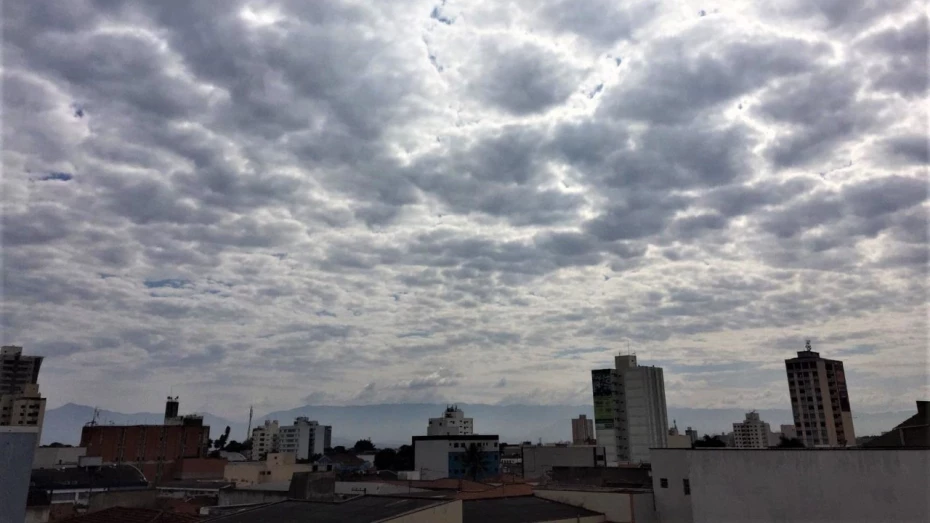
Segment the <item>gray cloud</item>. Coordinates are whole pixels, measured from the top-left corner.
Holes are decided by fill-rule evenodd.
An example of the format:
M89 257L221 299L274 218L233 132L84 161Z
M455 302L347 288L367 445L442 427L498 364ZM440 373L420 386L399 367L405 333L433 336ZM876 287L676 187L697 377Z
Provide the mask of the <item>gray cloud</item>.
M518 115L540 112L563 102L573 90L580 76L578 71L561 60L551 52L532 43L524 43L516 45L506 45L493 41L483 41L471 67L468 89L476 97L491 105Z
M273 1L125 2L19 2L3 10L3 120L0 339L48 356L41 384L53 405L69 401L140 411L171 388L211 399L219 414L240 416L243 401L286 409L298 401L333 404L454 399L487 403L588 401L589 370L630 344L646 362L666 365L670 405L715 406L721 394L787 408L767 368L789 356L807 332L822 340L822 351L875 374L852 391L855 409L886 408L911 395L918 361L926 361L928 233L926 90L926 15L909 2L823 1L707 8L707 17L652 2L371 3ZM734 376L741 366L761 369L751 380ZM99 383L112 383L114 393L101 400ZM325 393L308 390L307 383L324 383Z

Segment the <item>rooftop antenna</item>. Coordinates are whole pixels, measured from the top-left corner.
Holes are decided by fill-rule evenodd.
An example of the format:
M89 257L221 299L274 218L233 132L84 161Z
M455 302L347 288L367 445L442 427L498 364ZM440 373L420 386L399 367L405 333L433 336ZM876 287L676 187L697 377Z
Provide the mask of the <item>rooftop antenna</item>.
M811 344L811 340L807 338L805 346L806 351L811 352L812 350Z

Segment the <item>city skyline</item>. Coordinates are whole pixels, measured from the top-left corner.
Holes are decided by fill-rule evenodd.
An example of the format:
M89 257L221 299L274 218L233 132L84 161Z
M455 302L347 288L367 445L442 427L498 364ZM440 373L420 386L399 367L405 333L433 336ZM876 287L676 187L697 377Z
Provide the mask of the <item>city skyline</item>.
M134 3L128 0L103 8L91 2L17 3L4 10L1 342L45 357L40 384L50 409L71 401L123 411L161 409L154 398L180 394L190 410L240 417L246 404L266 412L302 405L419 402L586 404L591 394L589 373L629 346L645 361L664 368L668 406L791 408L782 362L810 339L825 357L844 360L856 411L908 410L915 399L928 397L927 238L926 12L920 2L859 2L853 10L798 0L774 6L746 0L711 8L652 2L415 2L365 3L315 2Z

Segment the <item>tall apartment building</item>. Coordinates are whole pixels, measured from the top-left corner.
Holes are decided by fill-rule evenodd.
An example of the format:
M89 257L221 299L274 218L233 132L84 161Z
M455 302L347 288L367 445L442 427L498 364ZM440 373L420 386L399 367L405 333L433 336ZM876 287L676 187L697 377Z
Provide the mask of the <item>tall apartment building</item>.
M789 391L797 436L807 447L822 446L855 446L855 435L849 398L842 361L821 358L818 352L812 351L810 341L807 340L805 350L797 352L797 357L785 360Z
M592 369L592 376L596 438L599 446L605 447L607 465L623 462L649 462L649 448L663 448L667 446L668 422L664 386L663 369L656 367L638 366L635 355L617 355L615 359L615 369Z
M583 413L577 418L572 419L572 441L574 445L586 445L594 443L596 437L594 429L594 419L588 419Z
M427 431L427 436L466 435L470 435L474 434L474 427L473 418L465 418L462 410L458 409L457 405L447 406L447 407L442 417L436 418L430 418Z
M750 412L745 414L745 421L733 424L733 445L737 448L767 448L771 445L772 436L770 425L762 420L757 412Z
M0 350L0 425L21 426L34 426L37 430L37 445L40 440L46 405L46 399L41 396L37 380L43 357L39 356L23 356L21 346L3 346Z
M306 417L297 417L292 426L281 426L278 430L278 452L295 454L298 460L308 459L315 454L324 454L324 450L331 447L332 427L320 425L317 421L310 420Z
M254 460L263 460L268 453L277 452L279 445L278 441L279 435L279 424L277 420L265 420L263 425L253 428L252 433L252 443L251 458Z

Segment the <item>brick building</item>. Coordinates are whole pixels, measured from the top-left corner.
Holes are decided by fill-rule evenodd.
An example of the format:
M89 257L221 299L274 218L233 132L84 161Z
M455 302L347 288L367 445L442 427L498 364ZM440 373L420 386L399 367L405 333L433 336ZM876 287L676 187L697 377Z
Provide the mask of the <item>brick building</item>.
M100 457L105 464L131 464L140 469L148 480L156 484L176 479L185 479L186 472L196 470L198 477L210 476L205 471L217 470L220 478L226 461L221 459L207 459L209 440L209 427L197 422L198 418L192 418L179 425L128 425L124 426L102 425L88 425L83 428L80 446L87 448L87 456Z

